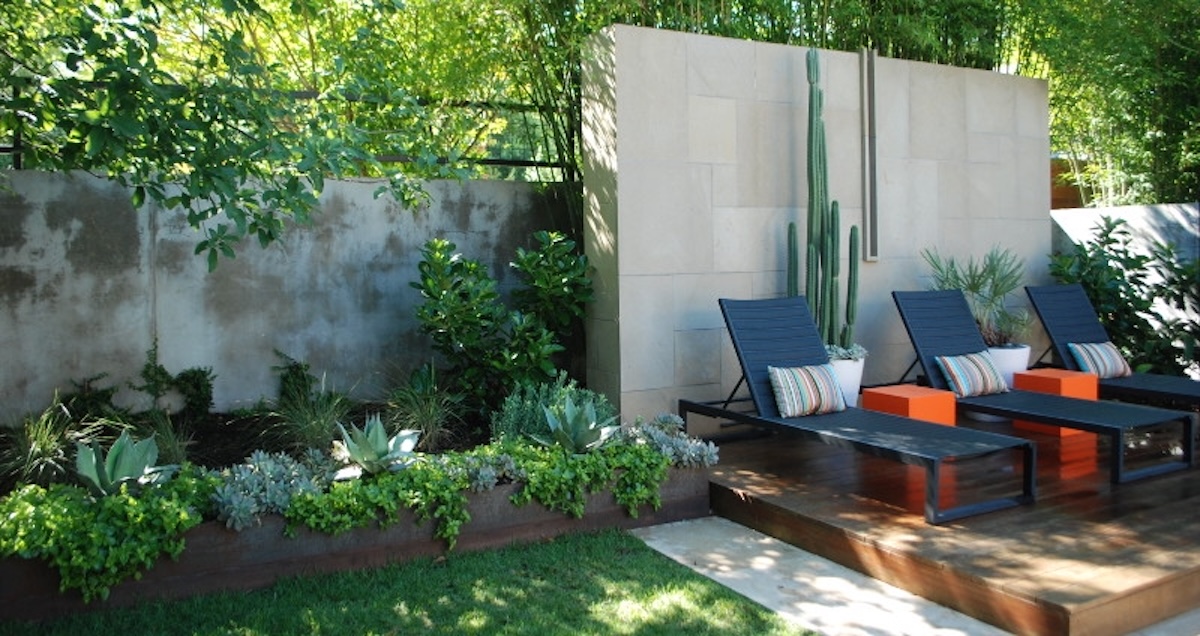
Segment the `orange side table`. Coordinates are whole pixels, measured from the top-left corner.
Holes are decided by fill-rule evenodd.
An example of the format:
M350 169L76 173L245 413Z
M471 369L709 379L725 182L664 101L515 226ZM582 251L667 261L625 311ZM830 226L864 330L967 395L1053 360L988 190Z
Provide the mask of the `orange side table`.
M956 400L952 392L908 384L902 384L867 388L862 390L860 400L862 408L950 426L956 426ZM905 476L904 505L907 510L915 512L923 511L925 491L925 470L915 466L907 466ZM956 490L955 467L951 465L943 465L940 481L941 501L939 505L944 506L956 505ZM871 484L882 492L896 486L890 484Z
M863 408L951 426L956 426L956 401L952 392L914 385L902 384L868 388L863 390L861 396Z
M1019 420L1014 420L1014 427L1057 437L1059 442L1039 451L1043 456L1056 459L1056 472L1060 478L1074 478L1095 472L1097 468L1097 436L1089 432ZM1014 374L1013 388L1091 400L1098 400L1098 377L1092 374L1066 370L1045 368L1031 370Z
M1014 388L1023 390L1091 400L1098 400L1098 379L1095 375L1081 372L1046 368L1015 373L1013 377ZM1094 434L1074 429L1046 425L1020 420L1014 420L1015 427L1040 433L1062 437L1085 435L1095 438Z

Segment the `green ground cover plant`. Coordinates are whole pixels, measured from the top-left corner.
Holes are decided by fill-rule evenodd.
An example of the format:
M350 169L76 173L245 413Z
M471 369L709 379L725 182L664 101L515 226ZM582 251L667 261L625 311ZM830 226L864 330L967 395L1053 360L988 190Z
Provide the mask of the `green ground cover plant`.
M598 533L573 535L537 544L418 561L366 571L292 579L258 591L218 594L176 602L162 602L68 617L37 625L15 622L0 622L0 636L36 633L45 636L88 634L95 636L138 634L237 634L245 636L296 634L463 634L556 635L599 634L782 635L809 634L761 606L659 554L626 532L607 531Z
M158 454L153 438L135 439L125 432L106 450L99 443L77 444L76 477L46 486L28 483L0 498L0 555L43 560L62 574L63 590L78 589L86 600L106 598L111 587L152 567L161 554L177 557L185 548L183 533L205 520L221 520L234 531L250 527L265 513L284 516L289 534L302 527L330 534L397 522L401 510L411 510L419 520L435 520L435 534L452 550L464 525L470 521L467 494L511 483L519 485L511 499L514 507L537 503L575 518L582 517L587 494L607 490L635 518L640 506L661 507L659 488L671 467L711 466L718 460L715 446L686 437L679 419L668 416L611 427L605 437L584 445L506 438L467 450L437 454L415 453L416 433L407 430L389 438L378 415L364 428L343 426L343 440L326 451L309 448L297 459L285 454L256 451L243 463L215 470L184 464L175 476L154 464ZM602 426L589 407L570 419L571 440ZM547 408L544 417L553 419L555 411ZM352 466L354 475L339 476Z

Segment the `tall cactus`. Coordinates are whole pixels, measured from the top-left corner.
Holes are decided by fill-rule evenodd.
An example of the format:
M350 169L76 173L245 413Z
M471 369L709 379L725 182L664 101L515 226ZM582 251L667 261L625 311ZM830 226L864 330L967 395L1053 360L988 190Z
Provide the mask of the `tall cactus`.
M853 344L853 326L856 318L859 265L859 231L857 225L850 228L850 257L843 325L839 312L840 224L838 202L829 200L827 151L823 115L823 92L819 87L819 61L817 49L810 49L807 54L807 75L809 86L809 107L807 157L808 205L805 293L824 342L847 348ZM798 258L794 222L788 226L788 295L798 294Z

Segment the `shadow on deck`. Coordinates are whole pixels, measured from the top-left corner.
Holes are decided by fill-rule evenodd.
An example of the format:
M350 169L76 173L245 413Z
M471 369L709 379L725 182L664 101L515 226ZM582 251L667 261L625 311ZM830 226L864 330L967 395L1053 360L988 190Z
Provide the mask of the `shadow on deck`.
M1200 470L1185 470L1118 486L1108 483L1106 443L1013 430L1012 424L959 423L1035 439L1039 448L1039 498L1036 504L976 516L939 526L926 525L922 515L923 473L919 469L779 433L757 438L720 442L721 463L711 473L711 499L714 513L1004 629L1023 634L1124 634L1200 606ZM999 457L950 470L943 485L943 502L969 500L1015 484L1013 458ZM1155 456L1170 452L1163 441L1151 437L1141 440L1130 455Z

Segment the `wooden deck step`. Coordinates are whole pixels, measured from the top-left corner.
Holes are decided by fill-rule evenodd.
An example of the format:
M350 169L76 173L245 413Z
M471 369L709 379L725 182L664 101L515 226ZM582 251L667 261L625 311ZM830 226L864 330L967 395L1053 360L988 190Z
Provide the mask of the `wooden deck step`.
M712 473L712 504L715 513L999 627L1021 634L1086 635L1124 634L1200 606L1200 470L1187 470L1114 487L1106 472L1108 450L1102 442L1095 458L1066 472L1057 460L1039 460L1039 501L1033 505L986 514L939 526L926 525L919 507L922 475L906 466L780 433L769 437L720 444L721 463ZM973 497L992 491L1007 462L998 459L994 465L958 470L949 497ZM1023 432L1019 435L1038 440L1039 454L1061 442L1058 438ZM989 430L1008 432L1003 425L989 425ZM1146 447L1147 455L1168 451Z

